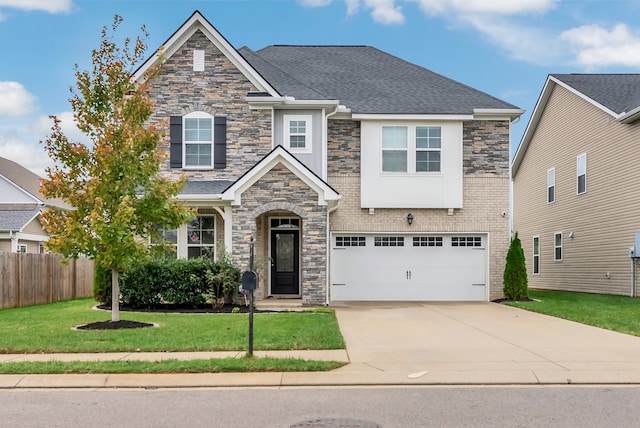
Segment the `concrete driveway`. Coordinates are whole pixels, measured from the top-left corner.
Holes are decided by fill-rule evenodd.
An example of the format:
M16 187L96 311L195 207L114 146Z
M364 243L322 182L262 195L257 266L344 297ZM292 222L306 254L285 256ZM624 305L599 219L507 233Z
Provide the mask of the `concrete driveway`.
M423 383L443 384L462 383L520 384L527 383L640 383L640 338L596 328L495 303L437 302L347 302L333 304L347 347L350 364L340 369L344 373L364 375L382 380L389 377L415 379Z

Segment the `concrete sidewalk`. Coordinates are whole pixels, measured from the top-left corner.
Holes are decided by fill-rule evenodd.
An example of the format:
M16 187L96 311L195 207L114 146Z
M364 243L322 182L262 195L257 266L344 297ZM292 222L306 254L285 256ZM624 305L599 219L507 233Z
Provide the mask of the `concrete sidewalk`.
M256 351L255 356L345 361L350 363L332 372L190 374L0 375L0 388L159 388L182 387L258 387L416 385L534 385L575 384L640 384L640 338L613 332L493 303L354 303L334 305L347 350L313 351ZM201 359L243 356L245 352L199 353L130 353L94 354L0 355L0 363L9 361L126 360Z

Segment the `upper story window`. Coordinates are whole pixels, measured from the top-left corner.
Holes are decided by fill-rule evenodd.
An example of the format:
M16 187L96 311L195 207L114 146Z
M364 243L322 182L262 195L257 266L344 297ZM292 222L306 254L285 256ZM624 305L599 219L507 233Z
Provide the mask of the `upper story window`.
M417 126L416 131L416 172L440 172L441 168L441 128L434 126Z
M184 123L183 127L184 131L183 143L184 147L184 168L211 168L213 165L213 117L203 112L194 112L183 117Z
M442 131L440 126L382 126L382 172L416 173L427 172L441 172Z
M586 153L581 155L577 156L577 163L576 167L577 175L577 194L581 194L586 193L586 176L587 164Z
M382 129L382 171L387 172L407 172L408 158L408 128L405 126L384 126Z
M312 139L312 115L284 115L285 137L285 145L291 152L300 153L311 153L312 149L311 145Z
M547 203L551 203L555 202L555 168L552 168L548 170L547 175Z

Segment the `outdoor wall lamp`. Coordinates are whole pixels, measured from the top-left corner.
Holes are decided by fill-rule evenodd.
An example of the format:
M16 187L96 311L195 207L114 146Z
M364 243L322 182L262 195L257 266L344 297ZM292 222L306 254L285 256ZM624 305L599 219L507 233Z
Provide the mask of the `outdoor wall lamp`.
M411 225L413 221L414 217L413 216L410 212L407 216L407 221L409 225Z

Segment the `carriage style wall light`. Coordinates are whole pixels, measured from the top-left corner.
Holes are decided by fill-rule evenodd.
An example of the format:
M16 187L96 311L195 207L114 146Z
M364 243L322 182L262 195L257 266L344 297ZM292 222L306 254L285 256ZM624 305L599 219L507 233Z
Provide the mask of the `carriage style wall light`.
M414 217L413 216L410 212L407 216L407 221L409 225L411 225L413 221Z

